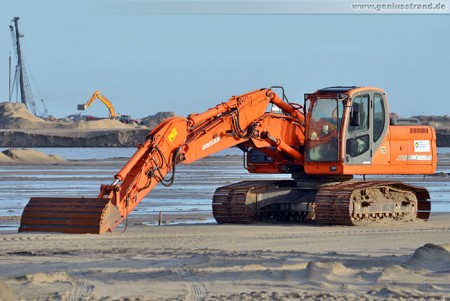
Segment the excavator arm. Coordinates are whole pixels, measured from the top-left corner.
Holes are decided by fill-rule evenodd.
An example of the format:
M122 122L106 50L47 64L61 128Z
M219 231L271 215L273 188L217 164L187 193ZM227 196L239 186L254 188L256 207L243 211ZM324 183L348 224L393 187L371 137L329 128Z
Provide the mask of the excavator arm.
M84 104L80 104L77 106L78 110L85 110L91 106L95 101L97 99L99 99L108 109L110 118L114 118L116 117L115 110L113 104L101 93L102 92L98 90L93 93L93 94L89 100Z
M21 221L20 232L28 231L76 233L102 233L111 231L125 219L129 214L158 183L169 187L174 181L177 163L190 163L220 151L237 145L260 149L269 154L283 154L279 164L286 162L301 165L305 162L298 148L304 144L304 116L298 107L285 102L270 89L261 89L243 95L231 97L227 102L218 105L200 114L191 114L187 118L176 117L166 120L149 133L145 142L139 145L136 152L116 175L112 185L101 185L101 191L97 198L31 198L24 210ZM283 113L266 112L270 104L278 106Z

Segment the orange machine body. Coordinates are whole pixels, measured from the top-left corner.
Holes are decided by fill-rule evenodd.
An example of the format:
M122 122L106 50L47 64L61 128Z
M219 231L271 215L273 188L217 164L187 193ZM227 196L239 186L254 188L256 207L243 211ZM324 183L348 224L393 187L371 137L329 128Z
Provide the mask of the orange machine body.
M398 174L431 174L435 172L437 163L435 130L431 127L418 124L416 120L408 119L398 122L391 122L386 94L382 89L371 87L332 87L319 90L314 93L305 95L305 106L309 105L305 113L304 131L299 132L298 145L289 144L294 148L299 150L304 156L303 160L291 160L287 163L280 158L279 153L275 149L271 155L270 149L259 148L250 152L247 159L248 171L255 173L304 173L313 175Z
M272 89L262 89L236 96L202 113L168 119L151 131L144 142L139 145L135 153L115 176L115 180L109 185L102 185L98 198L31 198L23 212L19 231L36 231L78 233L102 233L111 231L126 218L129 214L157 184L168 186L173 183L176 165L180 163L190 163L230 147L240 147L246 157L245 169L253 173L292 174L296 185L304 179L323 178L334 181L356 174L430 174L436 171L436 136L433 128L420 125L413 120L391 122L386 94L383 90L371 87L330 87L305 95L304 105L289 103L282 88L283 93L280 98ZM356 184L352 182L347 185L357 185L362 189L383 186L385 190L402 188L419 194L418 209L429 207L420 204L428 198L426 190L399 184L382 184L371 182ZM318 215L322 214L324 224L330 223L328 208L339 210L327 199L346 187L338 185L330 192L317 192ZM232 192L218 208L234 221L238 221L233 214L245 207L245 199L233 199L236 194ZM297 201L286 204L282 194L288 190L283 186L276 191L280 196L272 209L290 205L289 213L298 205ZM370 210L382 216L397 216L398 212L385 210L376 204ZM350 217L346 208L347 219L337 223L350 224L352 218L360 218L359 213ZM255 184L243 182L244 196ZM416 204L412 204L410 211L402 212L415 215ZM350 206L350 201L344 200L345 206ZM292 194L300 193L295 187ZM227 210L234 204L237 209ZM298 214L308 215L299 209ZM270 215L279 212L269 210ZM237 187L230 185L232 191Z

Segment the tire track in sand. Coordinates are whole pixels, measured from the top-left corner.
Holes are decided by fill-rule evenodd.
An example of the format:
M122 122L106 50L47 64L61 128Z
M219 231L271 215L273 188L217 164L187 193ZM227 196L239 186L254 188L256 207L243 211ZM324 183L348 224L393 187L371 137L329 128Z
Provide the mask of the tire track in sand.
M93 290L93 286L89 285L82 277L83 274L80 272L74 272L70 274L70 279L72 283L73 287L72 291L70 292L69 293L66 300L71 301L87 300L88 298L91 294Z
M186 284L188 288L188 292L186 296L185 295L185 300L188 300L195 301L204 299L206 297L207 291L206 287L202 284L199 283L196 277L192 273L192 272L176 267L171 267L173 268L168 268L169 271L175 274Z

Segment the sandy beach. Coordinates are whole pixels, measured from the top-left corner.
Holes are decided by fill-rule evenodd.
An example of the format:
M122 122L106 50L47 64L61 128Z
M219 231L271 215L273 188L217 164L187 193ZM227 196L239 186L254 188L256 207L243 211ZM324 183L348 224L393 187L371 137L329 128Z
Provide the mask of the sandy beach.
M236 156L206 158L189 166L181 165L174 188L155 189L150 199L142 204L128 219L126 230L123 224L113 232L105 235L73 235L53 233L16 233L20 210L11 208L0 219L0 300L445 300L450 299L450 212L433 212L429 221L384 223L358 227L279 224L219 225L211 221L211 212L206 210L164 213L163 226L157 226L158 213L151 214L148 209L165 200L168 207L190 198L199 200L199 204L189 201L190 206L203 208L209 201L214 187L243 179L244 175L250 178L241 167L241 158ZM4 159L1 173L3 181L1 198L7 200L21 195L24 199L36 194L59 195L79 193L94 197L100 183L107 183L126 159L69 161L56 157L46 157L33 151L12 151L14 163ZM408 178L404 180L423 185L432 190L432 196L439 202L448 199L448 179L449 155L440 155L440 173L426 179Z
M150 227L142 225L135 219L129 221L130 226L122 233L123 228L106 235L20 234L0 234L0 269L1 273L0 292L2 300L412 300L445 300L450 297L450 214L433 214L430 221L413 224L406 223L395 226L377 225L370 227L322 227L307 225L258 225L236 226L211 224Z

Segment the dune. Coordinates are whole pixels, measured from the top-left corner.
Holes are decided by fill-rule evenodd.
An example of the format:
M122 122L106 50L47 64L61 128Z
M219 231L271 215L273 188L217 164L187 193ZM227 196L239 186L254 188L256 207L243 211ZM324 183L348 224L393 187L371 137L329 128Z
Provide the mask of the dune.
M30 113L27 109L26 105L22 103L14 103L4 102L0 104L0 128L11 129L37 128L42 128L46 126L46 121Z
M12 158L6 155L2 152L1 154L0 152L0 163L12 163L14 162Z
M4 102L0 104L0 146L3 147L133 147L144 140L149 131L148 125L139 125L135 123L125 124L116 119L107 119L71 121L67 120L49 121L43 119L35 116L29 112L24 104ZM157 114L146 121L162 120L170 115L164 114ZM8 160L4 158L0 158L0 162L7 162Z
M104 119L84 121L63 121L59 122L47 121L34 115L29 112L24 103L11 103L5 102L0 104L0 128L7 129L29 129L38 130L61 129L84 130L116 129L133 129L137 127L132 124L126 124L114 119Z
M36 164L40 164L59 163L67 162L65 159L56 155L48 155L33 149L18 149L12 148L14 149L8 149L0 153L0 163L12 163L23 162Z
M52 127L56 129L81 130L95 130L128 129L134 129L137 127L132 124L127 124L123 123L118 120L114 119L98 119L100 120L77 121L59 122L55 122L49 123L49 127Z

